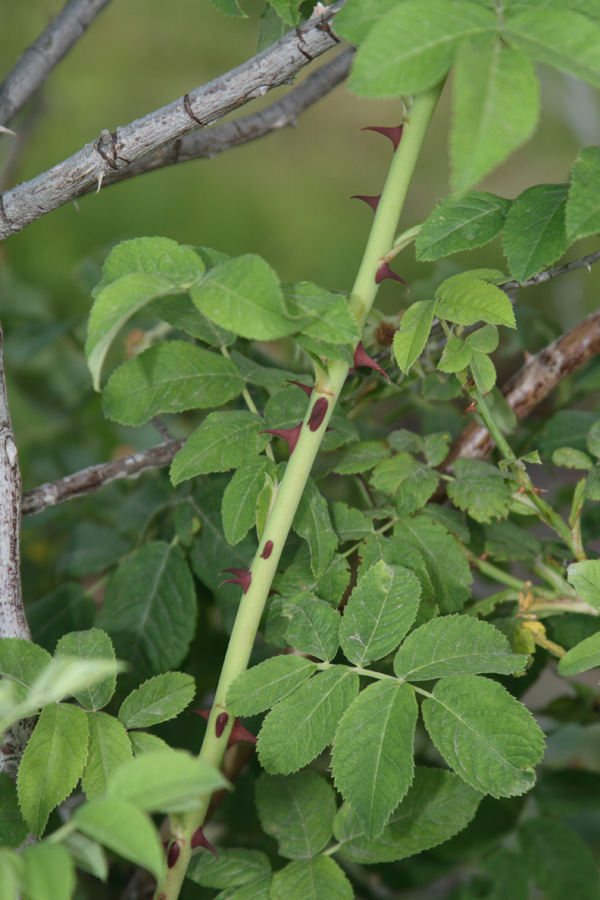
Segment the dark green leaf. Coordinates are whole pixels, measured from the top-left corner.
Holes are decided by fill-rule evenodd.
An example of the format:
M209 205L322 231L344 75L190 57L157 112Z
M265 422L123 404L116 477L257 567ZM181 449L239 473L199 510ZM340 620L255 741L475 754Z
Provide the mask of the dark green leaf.
M406 796L392 815L388 824L381 835L374 841L366 837L364 827L349 805L345 803L337 814L334 824L335 838L342 843L341 854L348 859L365 864L392 861L407 858L442 843L464 828L473 817L482 796L457 776L443 769L430 769L417 767L414 780Z
M504 518L508 513L508 502L512 491L496 467L479 460L464 458L457 458L454 463L456 479L448 484L448 495L459 508L468 512L471 517L480 522L488 522L493 518Z
M528 819L519 826L519 839L530 873L537 885L542 889L549 900L562 900L569 896L577 897L577 900L600 900L600 887L597 868L594 858L588 846L576 832L562 823L551 819L536 817Z
M271 869L268 857L260 851L237 848L230 849L218 847L218 859L210 853L200 853L194 856L186 872L186 877L190 879L197 884L218 889L243 885L270 874Z
M229 688L227 699L228 706L234 714L243 716L255 714L269 708L280 701L313 675L316 669L315 663L303 657L292 655L271 657L248 670L237 678Z
M129 729L150 727L173 718L181 713L193 699L195 692L195 684L192 676L181 672L170 672L166 674L156 676L148 680L126 697L119 710L118 717L125 727Z
M307 770L293 775L282 776L262 774L256 785L256 804L258 814L263 830L277 840L280 855L293 859L314 857L326 846L332 835L336 806L334 792L328 783L314 771Z
M97 658L115 660L115 652L111 641L107 633L95 627L86 631L72 632L63 636L59 641L56 648L56 656L71 656L84 660ZM116 676L113 675L73 695L82 706L90 710L99 710L108 704L114 692L116 685Z
M362 691L345 712L335 735L332 756L332 771L336 787L349 803L359 819L368 838L376 838L381 834L391 814L408 790L413 777L413 745L418 709L413 690L410 686L387 680L372 684Z
M286 638L290 646L296 650L324 661L331 661L336 654L339 646L338 633L340 618L338 611L329 604L317 598L313 593L302 593L297 595L284 605L283 614L289 621L285 633Z
M260 762L267 771L272 773L290 774L312 761L332 740L340 718L358 692L358 676L345 666L332 666L301 685L273 708L264 720L258 739L258 751Z
M257 455L269 438L259 433L264 423L259 416L249 412L239 411L210 413L199 428L189 437L185 444L175 457L171 466L171 479L174 485L198 475L216 472L223 472L239 467L248 457Z
M177 295L152 302L149 306L150 311L173 327L182 331L214 347L230 346L236 339L236 334L226 329L221 328L209 319L195 306L187 295Z
M311 567L315 576L322 576L332 559L338 544L338 539L332 526L327 503L313 481L308 479L292 525L293 530L308 543L311 555Z
M143 546L128 558L113 575L108 584L98 622L112 637L118 657L129 661L139 679L163 671L178 665L184 657L194 633L197 613L193 581L182 551L178 546L156 541Z
M556 261L565 252L569 243L566 236L565 215L566 204L569 186L565 184L541 184L527 189L515 199L507 215L503 235L503 245L511 273L516 280L525 281Z
M571 564L568 568L567 573L567 578L569 582L575 589L581 598L595 608L600 610L600 560L587 560L585 561Z
M311 860L297 860L290 863L274 875L270 895L270 900L352 900L354 894L351 886L346 876L334 860L327 856L319 856Z
M18 779L18 793L21 810L32 832L38 837L43 832L50 812L70 794L79 780L85 764L88 750L88 726L86 713L79 707L67 704L51 704L43 709L21 761Z
M416 241L417 259L422 260L435 260L453 253L480 247L492 240L502 229L511 201L490 193L470 191L457 198L452 197L442 199L422 226Z
M255 523L257 500L269 477L272 481L276 473L275 464L265 456L250 457L244 461L231 480L223 495L222 512L223 530L228 541L232 545L238 544Z
M600 194L600 147L594 146L581 149L571 171L571 185L567 204L566 217L567 234L570 242L600 231L600 202L598 198Z
M0 846L17 847L21 845L29 833L29 829L21 814L18 803L16 786L6 772L0 772Z
M425 699L422 709L425 725L434 743L451 767L477 790L499 797L508 797L523 794L533 786L535 779L533 768L543 757L544 736L530 712L498 683L476 675L453 675L438 681L431 698ZM504 723L499 731L498 722Z
M428 680L455 674L478 674L490 672L509 674L522 671L528 663L528 656L513 654L507 638L489 623L464 616L450 615L429 621L412 632L403 643L394 659L394 671L398 678L410 681Z
M244 386L236 366L228 359L184 341L172 341L154 346L120 366L112 375L103 392L103 406L107 416L123 424L140 425L159 413L172 413L199 408L213 408L221 405L237 396Z

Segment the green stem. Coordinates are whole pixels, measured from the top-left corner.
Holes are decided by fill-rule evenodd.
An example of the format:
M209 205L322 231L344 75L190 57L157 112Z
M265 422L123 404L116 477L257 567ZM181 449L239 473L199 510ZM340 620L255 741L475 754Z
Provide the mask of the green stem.
M251 568L251 584L242 597L227 650L199 758L217 768L221 766L234 719L232 714L221 736L216 738L215 725L217 715L227 711L226 697L231 683L246 670L270 587L294 517L329 420L347 377L349 368L345 362L335 360L329 363L326 371L319 371L316 384L296 447L288 463ZM398 221L426 131L440 95L443 83L416 96L399 146L394 156L350 299L350 308L361 331L379 289L374 278L383 258L391 250ZM172 832L180 847L179 858L156 889L155 900L174 900L178 897L190 859L192 835L204 821L211 796L206 794L200 810L172 819ZM312 431L308 425L312 408L322 397L328 401L326 415L316 431ZM268 541L272 541L272 550L266 560L262 555Z
M538 495L524 465L515 455L495 421L487 404L481 392L475 387L471 387L470 392L477 405L477 409L486 427L519 483L521 488L531 501L539 518L555 531L558 536L563 540L575 555L572 536L570 528L548 503Z

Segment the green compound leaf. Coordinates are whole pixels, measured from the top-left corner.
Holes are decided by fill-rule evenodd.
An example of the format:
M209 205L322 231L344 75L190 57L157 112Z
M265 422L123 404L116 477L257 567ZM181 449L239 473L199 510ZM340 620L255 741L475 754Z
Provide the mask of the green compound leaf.
M185 751L168 748L164 750L151 751L122 763L111 775L108 781L107 795L124 800L145 811L158 811L168 813L182 813L201 808L205 794L230 787L229 783L215 767Z
M494 13L469 0L457 0L450 5L444 0L430 0L425 8L419 0L408 0L395 6L373 26L358 52L348 86L360 96L394 96L417 93L440 82L452 64L457 47L461 40L495 31L496 26Z
M435 260L450 254L483 246L492 240L502 229L511 201L490 193L470 191L457 198L443 198L422 226L416 240L416 250L417 258L424 261Z
M473 350L462 338L454 337L450 337L447 341L441 358L438 364L437 368L445 372L452 373L464 370L470 364L473 354Z
M339 628L340 644L347 658L356 665L365 666L385 656L398 646L415 619L419 605L421 586L414 574L406 568L389 566L381 559L361 575L344 609Z
M391 458L386 459L375 468L370 482L372 487L376 490L396 496L397 510L400 515L408 515L423 506L437 487L439 475L408 453L402 452Z
M177 666L185 656L190 642L194 634L197 612L193 580L182 551L178 546L156 541L143 546L129 557L110 578L98 622L113 638L118 658L128 660L139 679Z
M336 787L351 806L363 826L365 835L370 838L376 838L381 834L392 812L405 795L413 779L413 745L418 709L413 689L409 685L385 680L372 684L362 691L345 712L335 735L332 756L332 771Z
M88 723L85 711L77 706L64 704L51 704L43 709L25 751L19 768L18 783L19 802L23 816L34 834L38 837L43 832L50 812L70 794L79 780L85 764L88 750Z
M489 393L496 383L497 375L495 367L491 359L487 355L476 350L473 350L473 356L470 365L471 372L478 390L484 395Z
M249 716L263 711L273 706L293 691L313 675L316 670L316 664L305 658L292 655L271 657L237 677L230 687L227 696L227 706L235 715Z
M566 653L561 659L558 666L559 674L566 676L574 675L583 672L600 665L600 631L586 638Z
M336 16L335 25L336 33L355 45L360 45L375 23L380 19L396 4L397 0L360 0L360 2L348 2Z
M571 184L566 211L566 220L567 236L570 242L600 231L600 151L600 147L593 146L581 149L571 170Z
M218 889L240 886L270 875L271 869L268 857L260 851L237 848L224 848L218 847L218 860L210 853L200 853L194 856L186 872L186 877L190 879L197 884Z
M228 359L184 341L172 341L149 348L138 356L122 364L111 376L103 392L103 408L108 417L122 424L140 425L159 413L172 413L199 408L214 408L232 399L242 391L244 385L236 366Z
M508 505L511 494L511 489L504 479L501 472L494 466L475 459L460 458L455 461L454 467L457 479L448 483L448 494L456 506L465 511L478 522L486 523L495 518L505 518L508 514Z
M562 900L569 896L577 897L577 900L600 900L600 888L596 863L588 846L576 832L559 821L547 818L536 817L528 819L519 826L519 838L530 875L549 900Z
M150 312L176 329L180 330L214 347L227 347L234 343L237 337L236 333L221 328L211 321L198 310L187 295L172 296L154 301L149 306Z
M504 32L506 40L536 61L567 72L600 88L600 24L573 10L540 8L520 11L518 6L513 9L506 9Z
M399 330L394 334L393 349L396 361L401 371L407 374L411 367L421 355L427 343L432 324L436 306L436 301L418 301L406 310L402 317Z
M334 666L317 674L299 687L274 707L265 719L258 737L258 754L263 768L270 773L291 774L310 762L331 743L339 720L358 692L359 680L355 672L344 666Z
M98 798L77 807L73 813L71 821L81 833L135 864L149 870L158 880L162 877L166 862L165 853L157 832L149 816L130 803L120 799L111 798Z
M411 544L418 551L422 557L434 591L435 600L443 614L458 611L469 596L468 586L472 581L472 573L465 557L453 536L440 524L431 520L423 514L419 514L413 518L400 520L394 527L394 538L399 542Z
M124 726L114 717L102 712L96 712L88 714L89 744L87 761L81 777L82 781L82 787L88 799L100 796L105 793L108 781L111 775L118 766L132 757L132 747Z
M146 732L140 731L131 731L128 735L135 757L148 753L168 749L166 742L156 736Z
M478 182L532 135L536 127L540 103L540 90L534 67L527 55L506 45L501 39L494 35L488 38L462 42L458 50L454 78L454 117L450 143L453 188L457 192L462 192ZM519 103L513 102L518 95Z
M18 847L27 837L29 829L21 814L18 803L16 787L7 772L1 772L0 777L0 847Z
M524 281L541 271L544 267L552 264L565 252L569 245L566 234L565 215L569 184L540 184L527 189L515 199L507 215L503 235L503 246L511 273L516 280Z
M55 656L69 656L78 658L82 660L95 659L102 659L115 660L115 652L110 638L107 633L95 627L86 631L72 632L63 636L57 643ZM112 675L101 681L96 683L82 691L73 694L76 700L85 708L89 710L98 710L106 706L112 697L116 687L116 675Z
M348 540L359 540L372 533L374 529L373 522L360 510L340 502L334 502L331 507L332 520L336 531L341 541L344 542Z
M307 482L292 525L293 530L301 537L307 541L311 556L311 569L316 577L322 576L332 559L338 544L338 538L332 526L327 502L311 478Z
M215 900L270 900L270 892L272 881L272 875L269 873L240 886L227 888L215 896Z
M595 608L600 610L600 560L587 560L582 562L572 564L568 567L567 574L567 579L583 600Z
M16 686L16 699L22 700L28 695L28 690L51 662L51 655L41 647L23 638L0 638L0 675L10 679Z
M344 804L339 811L334 822L335 838L343 844L339 851L346 859L365 864L394 861L409 857L442 843L463 829L474 816L482 796L456 775L443 769L430 769L417 767L412 785L402 802L392 814L389 823L375 841L366 836L364 827L356 814L348 804Z
M341 475L361 473L370 470L379 462L389 457L389 451L381 441L363 441L338 451L327 459L327 470Z
M22 887L23 895L30 900L71 900L75 887L75 868L69 852L63 844L46 842L27 847L21 855Z
M318 355L324 355L330 358L341 358L351 363L354 349L361 336L354 318L349 309L348 298L344 295L331 293L309 282L300 282L293 284L282 285L284 296L292 313L299 318L301 325L301 334L298 338L306 349Z
M529 659L526 655L514 654L506 637L489 623L461 615L449 615L429 621L412 632L403 643L394 659L394 672L398 678L409 681L424 681L450 675L478 674L487 673L510 674L523 671Z
M435 745L451 767L475 789L496 797L509 797L523 794L535 784L534 767L543 756L544 736L530 712L498 683L476 675L448 676L436 684L431 697L423 702L423 716L425 725Z
M208 271L202 280L190 288L190 297L200 311L222 328L231 330L242 337L259 340L273 340L294 333L302 323L289 315L285 307L279 282L273 269L261 258L252 254L247 254L218 265Z
M173 485L198 475L216 472L224 472L240 466L248 457L257 455L268 440L268 435L258 435L264 423L260 416L245 411L211 412L199 427L188 439L173 461L170 472Z
M171 672L150 678L125 698L119 710L118 718L127 729L149 727L176 717L189 705L195 695L195 684L193 676L180 672Z
M509 299L502 289L477 276L477 269L473 272L465 272L452 276L444 281L437 289L435 295L438 300L436 312L439 317L458 324L468 326L473 325L480 321L515 328L516 324L513 310Z
M287 776L262 774L256 785L256 804L258 814L263 830L277 840L280 855L295 859L313 858L326 846L333 833L333 822L336 811L335 795L330 785L314 771L308 770Z
M245 460L235 473L224 492L222 502L222 513L223 531L228 542L233 546L243 539L255 522L258 499L261 492L270 478L272 482L276 474L275 464L268 458L261 456Z
M498 329L493 325L486 325L468 335L465 342L475 351L486 353L492 353L497 349L499 341L499 336Z
M159 275L168 279L172 284L186 286L201 278L205 270L205 263L192 247L178 244L175 240L163 237L141 237L119 243L111 250L102 267L102 279L94 290L94 296L110 284L127 275L139 273L150 275Z
M92 377L94 389L99 391L101 373L106 355L114 339L119 331L133 315L153 300L185 290L163 275L135 273L124 276L102 288L97 288L94 294L95 299L88 322L88 334L85 347L89 370Z
M340 619L339 612L329 604L321 600L312 593L303 593L297 595L284 604L283 615L290 620L285 631L285 636L290 646L296 650L325 661L331 661L336 654L339 646L338 633Z
M297 860L290 863L274 875L270 895L270 900L353 900L354 895L352 887L346 876L334 860L327 856L319 856L311 860Z

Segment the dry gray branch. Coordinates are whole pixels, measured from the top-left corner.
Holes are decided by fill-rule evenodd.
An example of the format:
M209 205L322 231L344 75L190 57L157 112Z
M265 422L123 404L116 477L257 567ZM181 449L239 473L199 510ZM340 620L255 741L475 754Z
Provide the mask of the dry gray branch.
M124 169L146 156L198 129L213 123L253 99L262 96L275 87L287 83L311 60L337 45L339 40L331 30L331 21L345 0L340 0L312 18L299 29L290 33L255 57L224 75L194 90L168 105L113 132L103 131L98 138L67 159L28 182L23 183L0 195L0 239L9 236L49 212L95 188L99 189L108 174Z
M59 480L44 484L23 494L22 503L22 516L30 515L69 500L83 496L117 479L136 477L145 470L168 465L184 442L180 440L168 440L147 450L105 463L89 467Z
M210 159L222 152L265 136L277 130L295 126L298 116L347 78L355 50L347 48L308 77L296 88L279 100L257 113L229 122L216 125L208 130L195 133L173 142L146 156L125 168L110 172L102 182L106 186L166 166L202 158Z
M0 86L0 125L7 125L42 84L52 70L68 52L81 36L88 26L108 4L111 0L69 0L63 9L42 33L19 58L16 64Z
M585 268L589 271L592 265L600 260L600 251L595 252L558 267L543 271L523 282L513 281L509 281L499 285L505 292L512 292L521 288L525 288L537 285L580 268Z

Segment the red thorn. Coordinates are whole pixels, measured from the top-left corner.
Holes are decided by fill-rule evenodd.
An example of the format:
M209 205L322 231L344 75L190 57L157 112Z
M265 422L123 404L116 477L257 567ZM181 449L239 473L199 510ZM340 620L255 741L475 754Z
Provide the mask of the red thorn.
M167 864L169 869L174 867L177 861L180 854L180 847L179 842L175 841L168 846L167 855Z
M230 583L242 586L244 595L250 586L252 577L250 570L245 568L226 568L218 574L231 573L235 575L235 578L226 580L220 583L219 588L224 584Z
M390 139L394 146L394 150L397 150L399 144L403 133L403 124L393 127L373 126L367 126L361 130L370 130L382 134Z
M232 730L228 739L227 748L239 742L244 742L253 744L257 744L257 738L242 725L236 717ZM201 716L208 722L211 710L209 709L199 709L190 711ZM220 737L219 733L216 737Z
M381 195L354 195L349 199L360 199L366 203L372 208L373 212L376 212L377 210Z
M281 596L281 593L278 591L274 589L270 589L268 593L268 596L275 595Z
M472 401L470 405L466 408L463 414L464 415L468 414L470 412L476 411L477 407L475 401Z
M359 342L354 353L354 368L359 367L368 367L378 371L381 373L390 381L388 374L367 354L361 342Z
M273 434L285 440L288 444L290 452L291 454L296 447L302 426L302 422L293 428L285 429L267 429L259 433L268 433Z
M309 398L314 388L304 384L297 381L289 380L285 383L290 383L297 386L306 393Z
M264 559L268 559L270 557L273 547L273 541L269 539L265 544L263 551L260 555L260 558Z
M257 744L257 738L241 724L238 718L236 718L228 741L228 748L234 744L241 742L253 744Z
M218 853L209 841L204 836L202 827L199 827L194 833L191 839L191 848L194 849L198 847L203 847L211 851L214 855L216 860L218 861Z
M376 274L375 279L376 284L380 284L384 279L392 279L401 282L409 291L409 286L405 280L391 269L388 262L384 260L379 267Z
M216 720L215 725L215 733L217 738L221 737L226 726L229 718L228 713L224 712L219 714Z
M328 400L321 396L315 403L311 412L308 423L310 431L315 433L322 424L328 408Z

